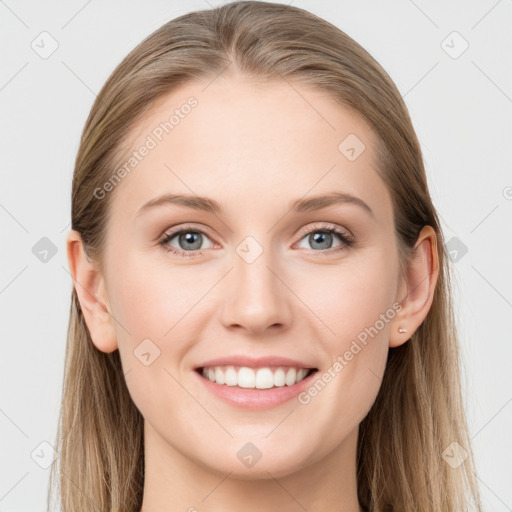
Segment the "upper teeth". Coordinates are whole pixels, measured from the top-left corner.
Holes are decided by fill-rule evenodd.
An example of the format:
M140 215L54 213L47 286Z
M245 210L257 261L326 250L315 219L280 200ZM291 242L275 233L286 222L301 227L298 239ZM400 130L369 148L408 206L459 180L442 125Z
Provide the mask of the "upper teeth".
M277 387L290 386L299 382L305 378L309 370L305 368L285 367L278 367L274 368L264 367L256 369L248 367L220 366L203 368L202 375L209 380L218 384L224 384L230 386L238 386L244 388L269 389L275 386Z

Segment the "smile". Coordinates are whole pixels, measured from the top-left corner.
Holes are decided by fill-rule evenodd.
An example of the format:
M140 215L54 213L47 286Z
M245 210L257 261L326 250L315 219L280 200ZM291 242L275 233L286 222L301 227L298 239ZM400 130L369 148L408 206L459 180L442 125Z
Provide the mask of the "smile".
M194 373L208 393L223 402L235 407L251 410L271 409L290 401L311 385L314 377L318 372L317 368L306 367L296 363L291 366L291 360L286 360L282 358L271 358L261 359L257 362L252 359L241 357L229 361L223 360L207 363L200 367L196 367Z
M286 367L282 366L276 367L271 367L251 368L251 367L227 365L228 366L221 366L205 367L198 369L203 377L216 384L247 389L268 389L294 385L300 382L316 370L312 368Z

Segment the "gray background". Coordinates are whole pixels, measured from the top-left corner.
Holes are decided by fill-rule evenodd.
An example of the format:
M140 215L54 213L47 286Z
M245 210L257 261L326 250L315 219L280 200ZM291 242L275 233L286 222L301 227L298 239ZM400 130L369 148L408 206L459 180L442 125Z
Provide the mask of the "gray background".
M45 511L47 481L50 461L60 401L71 283L65 252L65 238L70 226L70 195L73 166L81 131L95 96L115 66L144 37L170 19L189 11L221 4L210 0L124 2L74 1L18 2L0 1L1 66L0 71L0 163L1 175L0 202L1 250L0 283L1 336L0 377L0 511ZM468 419L476 455L478 473L486 511L512 511L512 371L512 344L510 338L512 315L512 172L510 148L512 141L512 1L425 1L399 0L392 2L295 0L292 4L309 10L340 27L368 50L388 71L406 100L423 149L431 192L453 257L456 277L456 303L465 370L464 389ZM49 56L40 54L58 43L58 48ZM55 246L41 262L49 243Z

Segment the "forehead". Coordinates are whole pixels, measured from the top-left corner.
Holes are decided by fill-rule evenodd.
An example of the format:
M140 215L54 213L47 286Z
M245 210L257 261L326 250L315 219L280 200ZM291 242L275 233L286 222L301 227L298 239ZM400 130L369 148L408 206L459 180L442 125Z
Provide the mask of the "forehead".
M165 192L184 193L213 197L224 204L233 206L233 213L240 207L262 209L264 201L282 203L311 194L318 194L337 190L356 195L373 204L378 213L384 214L391 206L389 194L378 173L375 158L375 135L359 113L335 101L326 93L311 86L285 80L271 81L218 77L214 80L186 84L159 100L136 125L125 142L123 163L128 172L116 188L113 211L120 210L132 218L143 203Z

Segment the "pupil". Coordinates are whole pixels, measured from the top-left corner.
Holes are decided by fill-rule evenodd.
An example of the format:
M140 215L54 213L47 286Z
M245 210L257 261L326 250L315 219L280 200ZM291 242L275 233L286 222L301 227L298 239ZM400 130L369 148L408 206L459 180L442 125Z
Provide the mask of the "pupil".
M192 247L188 246L188 248L193 250L201 248L200 247L201 243L199 242L200 243L197 242L199 238L199 233L195 233L189 232L182 235L182 236L187 244L191 244L194 246ZM194 243L194 238L197 237L195 241L195 246Z
M318 248L324 249L329 248L329 243L327 242L330 242L332 238L332 234L328 233L320 233L318 232L312 235L311 234L314 243L320 243L321 247Z

